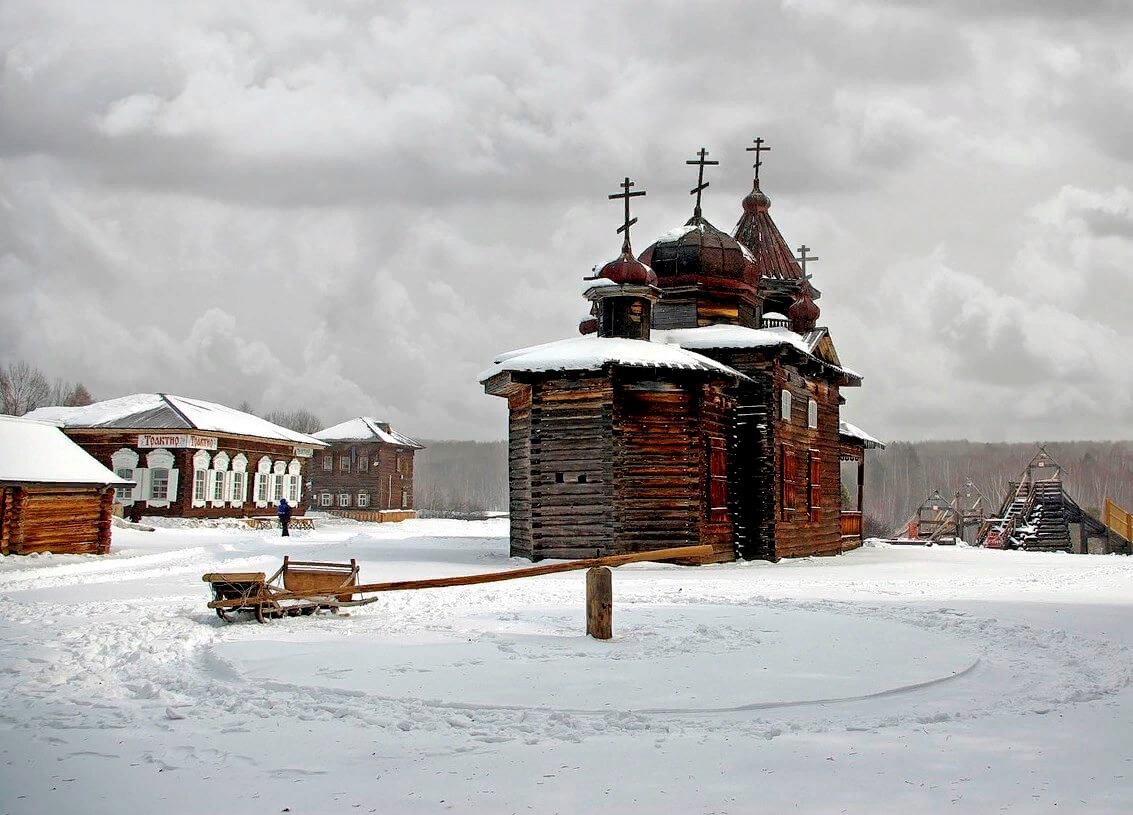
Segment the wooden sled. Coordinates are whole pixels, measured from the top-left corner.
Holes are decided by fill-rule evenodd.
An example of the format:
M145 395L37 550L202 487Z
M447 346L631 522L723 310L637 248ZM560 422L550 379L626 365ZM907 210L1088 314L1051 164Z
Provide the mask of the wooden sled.
M312 614L319 609L328 609L335 613L341 604L350 603L354 596L352 589L358 585L359 566L354 558L348 563L308 561L295 561L285 555L282 567L268 579L263 572L209 573L203 575L202 580L210 584L213 600L208 604L223 621L232 622L234 612L251 611L261 624L269 618Z

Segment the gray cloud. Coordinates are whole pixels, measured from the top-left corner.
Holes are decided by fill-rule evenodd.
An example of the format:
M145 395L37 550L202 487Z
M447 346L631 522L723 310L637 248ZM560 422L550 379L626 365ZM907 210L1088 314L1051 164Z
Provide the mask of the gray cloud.
M650 193L637 204L636 248L689 217L693 176L683 162L703 145L717 158L704 211L717 226L732 227L751 182L750 140L759 134L773 145L761 175L786 240L816 247L823 313L846 363L866 374L866 389L849 393L848 415L882 437L1081 434L1084 421L1128 436L1130 393L1106 401L1093 380L1127 355L1129 338L1116 297L1130 292L1128 195L1111 187L1128 160L1119 9L1110 4L1081 5L1071 26L1053 4L932 4L715 2L693 13L681 2L611 4L267 2L158 4L18 0L0 6L0 287L0 363L25 358L52 375L85 382L98 397L162 389L265 409L307 406L329 423L363 412L383 415L413 436L499 438L506 428L501 401L483 396L474 378L499 351L571 335L585 308L578 279L618 251L617 210L605 197L627 173Z

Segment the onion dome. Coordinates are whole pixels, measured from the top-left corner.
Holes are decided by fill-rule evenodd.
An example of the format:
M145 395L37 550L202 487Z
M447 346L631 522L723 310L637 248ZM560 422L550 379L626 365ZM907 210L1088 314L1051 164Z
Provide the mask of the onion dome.
M799 292L797 298L788 310L788 317L793 331L800 334L813 329L820 315L820 309L813 300L811 296L809 283L804 283Z
M762 192L757 179L753 184L753 190L743 200L742 204L744 212L749 215L768 212L771 202L769 196Z
M755 287L758 283L759 275L750 253L739 242L698 215L694 215L683 227L665 234L639 256L639 260L653 269L661 286L692 282L714 282Z
M658 281L657 276L647 263L634 258L628 238L623 243L622 252L618 257L604 265L595 277L608 280L617 284L657 285Z

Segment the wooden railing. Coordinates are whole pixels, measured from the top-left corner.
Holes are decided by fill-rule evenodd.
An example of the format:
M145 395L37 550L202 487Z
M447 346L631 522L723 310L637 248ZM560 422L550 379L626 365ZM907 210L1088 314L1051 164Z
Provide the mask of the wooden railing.
M843 538L848 537L861 538L863 533L863 526L862 513L855 511L841 511L840 518L841 535Z
M1111 500L1107 498L1104 505L1103 522L1108 528L1128 541L1133 541L1133 514L1124 510Z
M377 510L337 509L326 509L327 513L333 516L366 522L397 522L417 518L416 511L411 509Z

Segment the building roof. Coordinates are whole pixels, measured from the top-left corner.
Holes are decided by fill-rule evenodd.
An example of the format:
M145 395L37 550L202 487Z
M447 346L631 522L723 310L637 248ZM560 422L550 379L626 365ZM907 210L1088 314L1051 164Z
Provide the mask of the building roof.
M388 423L378 421L371 417L358 417L319 431L313 435L326 443L342 441L380 441L390 444L418 449L423 449L424 445L392 429Z
M721 323L693 328L654 330L651 335L655 341L675 343L689 350L770 348L788 346L841 371L853 379L861 380L861 375L851 369L831 360L824 359L819 353L819 344L829 333L823 327L801 335L784 327L773 327L758 329L737 325Z
M215 403L160 393L142 393L99 402L80 407L49 407L37 409L27 415L31 418L55 421L65 428L80 428L148 430L178 430L187 429L241 436L249 436L322 447L324 443L317 438L282 427L259 417Z
M16 483L71 484L106 486L111 485L133 485L132 481L121 478L100 463L65 435L57 425L50 422L0 415L0 482Z
M869 449L884 449L886 445L869 434L860 428L844 420L840 420L839 425L839 432L841 437L847 437L862 442L864 448Z
M672 343L588 335L557 341L504 353L496 358L492 367L480 374L479 379L482 383L499 373L523 371L538 372L599 370L608 366L633 367L701 371L744 380L749 378L732 368Z
M769 215L770 199L759 188L756 181L752 192L743 200L744 212L734 231L734 238L753 254L755 265L762 279L799 280L803 277L801 268L778 228Z

